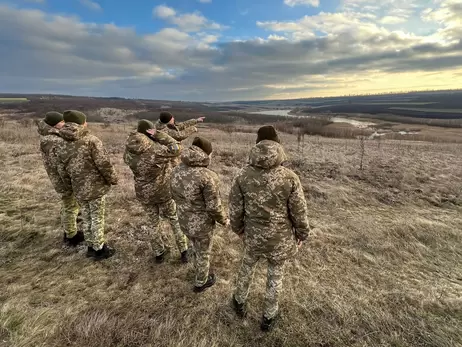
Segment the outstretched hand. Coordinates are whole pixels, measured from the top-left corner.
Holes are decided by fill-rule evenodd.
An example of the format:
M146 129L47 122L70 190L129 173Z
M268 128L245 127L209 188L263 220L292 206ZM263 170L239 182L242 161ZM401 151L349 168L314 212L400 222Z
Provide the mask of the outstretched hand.
M156 133L157 131L154 127L153 129L149 129L145 131L152 136L154 136Z
M200 117L196 120L199 122L204 122L204 121L206 117Z
M303 244L303 241L301 240L297 240L297 244L298 248L301 248Z
M225 227L229 227L230 225L230 220L228 219L227 218L223 225Z

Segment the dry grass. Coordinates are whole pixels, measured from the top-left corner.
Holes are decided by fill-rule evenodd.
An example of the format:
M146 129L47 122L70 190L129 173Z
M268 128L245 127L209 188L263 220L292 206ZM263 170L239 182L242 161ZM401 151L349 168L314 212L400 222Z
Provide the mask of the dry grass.
M175 250L164 266L153 265L148 241L140 226L148 223L134 197L131 174L122 161L123 144L130 129L129 125L104 126L92 124L91 128L106 144L121 176L121 184L108 195L107 236L119 253L107 262L95 263L85 258L83 247L76 251L62 248L58 217L59 199L53 191L41 164L37 147L38 137L33 128L22 128L18 123L6 122L0 129L0 156L2 167L0 174L0 304L0 346L46 347L81 346L95 347L124 346L313 346L321 347L354 346L420 346L451 347L462 345L462 267L462 181L460 161L461 145L386 141L365 141L364 169L360 171L360 144L358 140L330 139L306 136L303 157L298 154L296 135L281 135L291 159L291 166L300 174L308 200L313 234L296 259L288 266L281 306L283 316L277 328L267 335L258 330L265 279L263 265L257 272L250 300L249 317L243 321L236 319L229 303L242 249L239 239L226 230L218 229L214 243L212 265L219 277L216 287L200 295L192 293L192 267L180 265ZM223 195L227 195L233 177L244 162L256 135L203 128L202 132L213 141L216 151L212 168L221 176Z

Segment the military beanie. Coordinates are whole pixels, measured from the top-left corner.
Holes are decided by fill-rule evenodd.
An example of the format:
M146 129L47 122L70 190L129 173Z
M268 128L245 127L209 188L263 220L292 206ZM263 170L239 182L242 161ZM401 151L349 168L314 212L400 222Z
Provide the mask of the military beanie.
M73 110L68 110L63 113L63 117L65 122L68 123L70 122L75 123L82 125L86 122L86 115L83 113L79 111Z
M196 146L200 148L208 155L210 155L211 154L213 150L212 145L210 141L204 138L200 137L195 137L192 143L192 145Z
M280 143L280 140L276 131L274 127L272 126L263 126L258 130L256 143L258 144L260 142L264 140L269 140L274 141Z
M170 122L170 121L173 117L173 115L169 112L161 112L160 115L159 119L162 123L166 124Z
M156 128L155 127L153 123L147 120L143 119L138 122L137 132L147 135L149 135L147 132L147 130L152 129Z
M52 111L47 113L46 114L44 120L45 123L51 126L54 126L59 123L63 121L63 114L62 114L58 112Z

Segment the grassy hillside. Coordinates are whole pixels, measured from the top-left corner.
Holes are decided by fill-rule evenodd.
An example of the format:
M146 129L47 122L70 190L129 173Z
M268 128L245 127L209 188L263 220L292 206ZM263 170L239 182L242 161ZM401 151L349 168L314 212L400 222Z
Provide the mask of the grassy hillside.
M289 165L300 175L308 202L313 233L294 261L287 266L284 290L281 303L282 318L275 330L268 334L261 333L258 326L261 314L265 277L263 265L258 269L250 298L248 319L241 321L236 318L229 304L242 250L241 241L228 230L218 229L214 239L212 266L218 277L217 285L200 295L192 292L193 271L191 265L181 266L174 247L166 264L154 264L145 228L149 223L135 199L131 173L122 161L124 141L132 125L90 125L90 129L103 140L120 175L120 183L108 196L107 234L110 242L119 251L115 257L98 264L85 258L85 247L74 250L63 248L59 223L59 199L53 191L40 161L36 129L13 122L4 122L0 128L0 156L3 168L0 172L0 346L16 347L203 346L307 346L316 347L371 346L453 347L462 345L461 317L462 267L462 178L460 174L460 156L462 145L421 143L394 141L365 141L364 153L358 140L332 139L309 137L299 144L294 135L281 135L291 160ZM233 176L245 164L248 151L255 141L255 134L226 132L211 128L200 128L202 134L212 140L215 148L212 168L219 174L225 203ZM363 154L364 170L358 169Z

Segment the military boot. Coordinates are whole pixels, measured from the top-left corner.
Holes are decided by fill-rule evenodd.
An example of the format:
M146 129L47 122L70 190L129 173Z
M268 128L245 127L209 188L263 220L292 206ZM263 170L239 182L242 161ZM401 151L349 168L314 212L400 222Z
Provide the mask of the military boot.
M274 327L276 323L278 316L277 314L275 317L269 319L264 316L263 316L261 324L261 326L260 326L262 331L267 332L271 331Z
M234 295L233 294L232 300L233 308L239 318L245 318L247 313L245 304L241 304L237 302Z
M107 259L111 257L116 253L115 249L113 249L104 244L102 248L99 250L93 250L94 253L90 252L92 254L88 255L89 252L87 252L87 256L91 256L92 257L97 261Z
M214 285L216 281L216 277L215 274L211 273L213 274L209 274L207 281L205 284L199 287L197 286L194 287L194 292L198 293L202 292L208 288Z
M189 262L188 255L188 250L186 250L182 252L181 255L181 261L184 265L185 264Z
M165 251L161 254L155 257L155 260L157 264L162 264L165 260L166 250L163 250Z
M84 238L84 234L82 231L78 231L75 236L71 238L67 238L65 234L64 237L64 243L69 246L71 247L75 247L85 240Z

